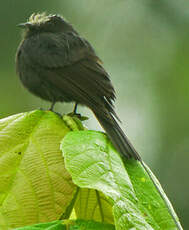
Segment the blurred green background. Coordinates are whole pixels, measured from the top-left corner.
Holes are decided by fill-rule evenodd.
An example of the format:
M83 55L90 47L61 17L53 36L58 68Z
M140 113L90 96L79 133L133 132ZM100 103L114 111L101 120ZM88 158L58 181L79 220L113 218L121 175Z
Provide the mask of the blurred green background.
M122 122L122 127L128 137L158 178L171 201L185 229L189 229L189 150L189 73L189 1L183 0L99 0L56 0L50 1L42 0L38 1L28 0L8 0L1 1L0 16L0 26L1 30L0 45L0 118L13 114L36 109L41 107L48 108L49 104L34 96L24 89L15 73L15 53L21 37L21 31L15 26L24 21L34 12L59 13L72 23L79 32L91 42L100 58L104 61L104 66L110 74L117 93L116 110ZM80 107L78 112L91 117L86 124L90 129L100 129L99 124L87 108ZM73 105L63 104L56 104L56 111L67 113L72 111Z

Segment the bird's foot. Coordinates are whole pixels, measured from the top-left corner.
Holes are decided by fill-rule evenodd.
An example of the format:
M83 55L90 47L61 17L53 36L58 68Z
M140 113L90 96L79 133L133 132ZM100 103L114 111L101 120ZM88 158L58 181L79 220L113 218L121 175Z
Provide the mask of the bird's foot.
M69 116L74 117L74 116L78 118L79 120L81 118L81 114L77 113L74 111L73 112L66 114Z
M87 120L88 120L88 117L82 116L81 114L77 113L76 114L73 110L73 112L66 114L71 117L75 117L82 121Z

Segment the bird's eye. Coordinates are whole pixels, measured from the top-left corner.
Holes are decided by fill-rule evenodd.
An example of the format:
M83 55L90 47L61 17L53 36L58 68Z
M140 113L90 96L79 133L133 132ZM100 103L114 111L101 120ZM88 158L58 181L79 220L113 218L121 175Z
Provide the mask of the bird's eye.
M46 25L53 25L54 24L52 20L50 20L46 22Z

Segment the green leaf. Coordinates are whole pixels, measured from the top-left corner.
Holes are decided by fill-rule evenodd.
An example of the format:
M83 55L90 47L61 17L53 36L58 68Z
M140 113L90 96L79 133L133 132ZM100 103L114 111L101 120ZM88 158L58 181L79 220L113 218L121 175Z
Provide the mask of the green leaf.
M54 221L50 223L46 223L38 224L32 226L28 226L15 229L16 230L55 230L115 230L115 229L114 225L102 223L91 221L81 220L71 221L73 220L69 220L65 221Z
M31 112L19 114L0 120L0 229L4 230L36 223L51 221L58 219L65 211L73 198L76 188L68 172L65 170L64 163L60 150L60 142L65 135L71 130L60 116L52 112L39 110Z
M74 208L71 217L74 218L89 220L100 221L108 223L113 224L114 222L112 211L112 204L103 193L96 191L92 189L84 189L80 188L78 192L76 199L68 208L70 211L70 207ZM74 116L64 115L63 118L69 128L74 131L83 130L85 129L82 124L80 119L78 119L78 116ZM65 219L65 215L63 215L61 219Z
M153 183L154 177L150 171L146 166L135 160L128 160L124 163L106 136L102 132L88 131L78 131L67 134L62 143L62 149L65 159L66 168L72 176L74 183L83 188L95 189L104 193L112 202L116 228L121 230L134 229L146 230L149 229L164 229L169 230L178 229L182 229L175 213L166 196L159 185L156 180ZM147 174L144 168L145 166L148 171ZM161 189L161 194L157 191Z

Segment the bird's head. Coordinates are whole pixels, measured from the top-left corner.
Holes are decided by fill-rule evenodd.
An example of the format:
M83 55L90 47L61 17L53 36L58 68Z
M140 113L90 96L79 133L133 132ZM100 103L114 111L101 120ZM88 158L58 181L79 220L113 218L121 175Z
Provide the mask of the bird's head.
M41 14L37 13L38 14L33 13L29 18L27 22L19 24L18 26L24 28L25 30L25 35L33 34L38 33L49 32L53 33L62 32L73 31L73 28L70 23L67 22L64 18L59 15L47 15L44 13Z

